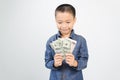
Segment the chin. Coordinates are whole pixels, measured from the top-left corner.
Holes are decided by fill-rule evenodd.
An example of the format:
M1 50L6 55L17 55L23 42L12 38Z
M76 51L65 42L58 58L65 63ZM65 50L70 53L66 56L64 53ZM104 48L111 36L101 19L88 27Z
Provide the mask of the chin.
M69 34L69 32L67 31L61 31L62 34Z

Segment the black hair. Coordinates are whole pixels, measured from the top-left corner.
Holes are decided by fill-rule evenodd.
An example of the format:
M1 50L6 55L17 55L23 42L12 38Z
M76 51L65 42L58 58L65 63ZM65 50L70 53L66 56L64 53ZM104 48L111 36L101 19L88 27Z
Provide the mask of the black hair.
M75 18L76 14L76 11L74 7L70 4L62 4L58 6L55 11L55 17L57 13L58 12L70 12Z

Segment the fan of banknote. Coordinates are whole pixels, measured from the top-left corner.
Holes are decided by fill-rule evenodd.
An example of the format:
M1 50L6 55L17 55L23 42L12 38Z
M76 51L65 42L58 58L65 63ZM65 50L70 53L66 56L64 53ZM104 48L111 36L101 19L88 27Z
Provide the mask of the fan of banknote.
M76 41L69 38L58 38L58 39L54 41L51 43L50 44L53 49L55 52L55 53L59 53L63 55L64 59L65 58L65 54L70 53L72 53L76 44Z

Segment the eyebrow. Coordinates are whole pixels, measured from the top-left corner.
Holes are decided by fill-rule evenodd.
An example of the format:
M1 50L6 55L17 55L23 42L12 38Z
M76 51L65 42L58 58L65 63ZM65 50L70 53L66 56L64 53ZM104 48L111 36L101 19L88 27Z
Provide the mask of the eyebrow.
M56 20L59 21L63 21L61 20ZM68 21L72 21L70 20L65 20Z

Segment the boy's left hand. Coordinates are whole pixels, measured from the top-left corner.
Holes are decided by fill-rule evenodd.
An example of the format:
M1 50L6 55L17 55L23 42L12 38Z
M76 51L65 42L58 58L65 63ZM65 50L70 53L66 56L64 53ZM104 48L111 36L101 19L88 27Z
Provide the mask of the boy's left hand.
M72 53L68 53L67 55L66 53L66 58L65 59L67 64L69 64L69 66L77 67L78 63L75 59L74 55Z

